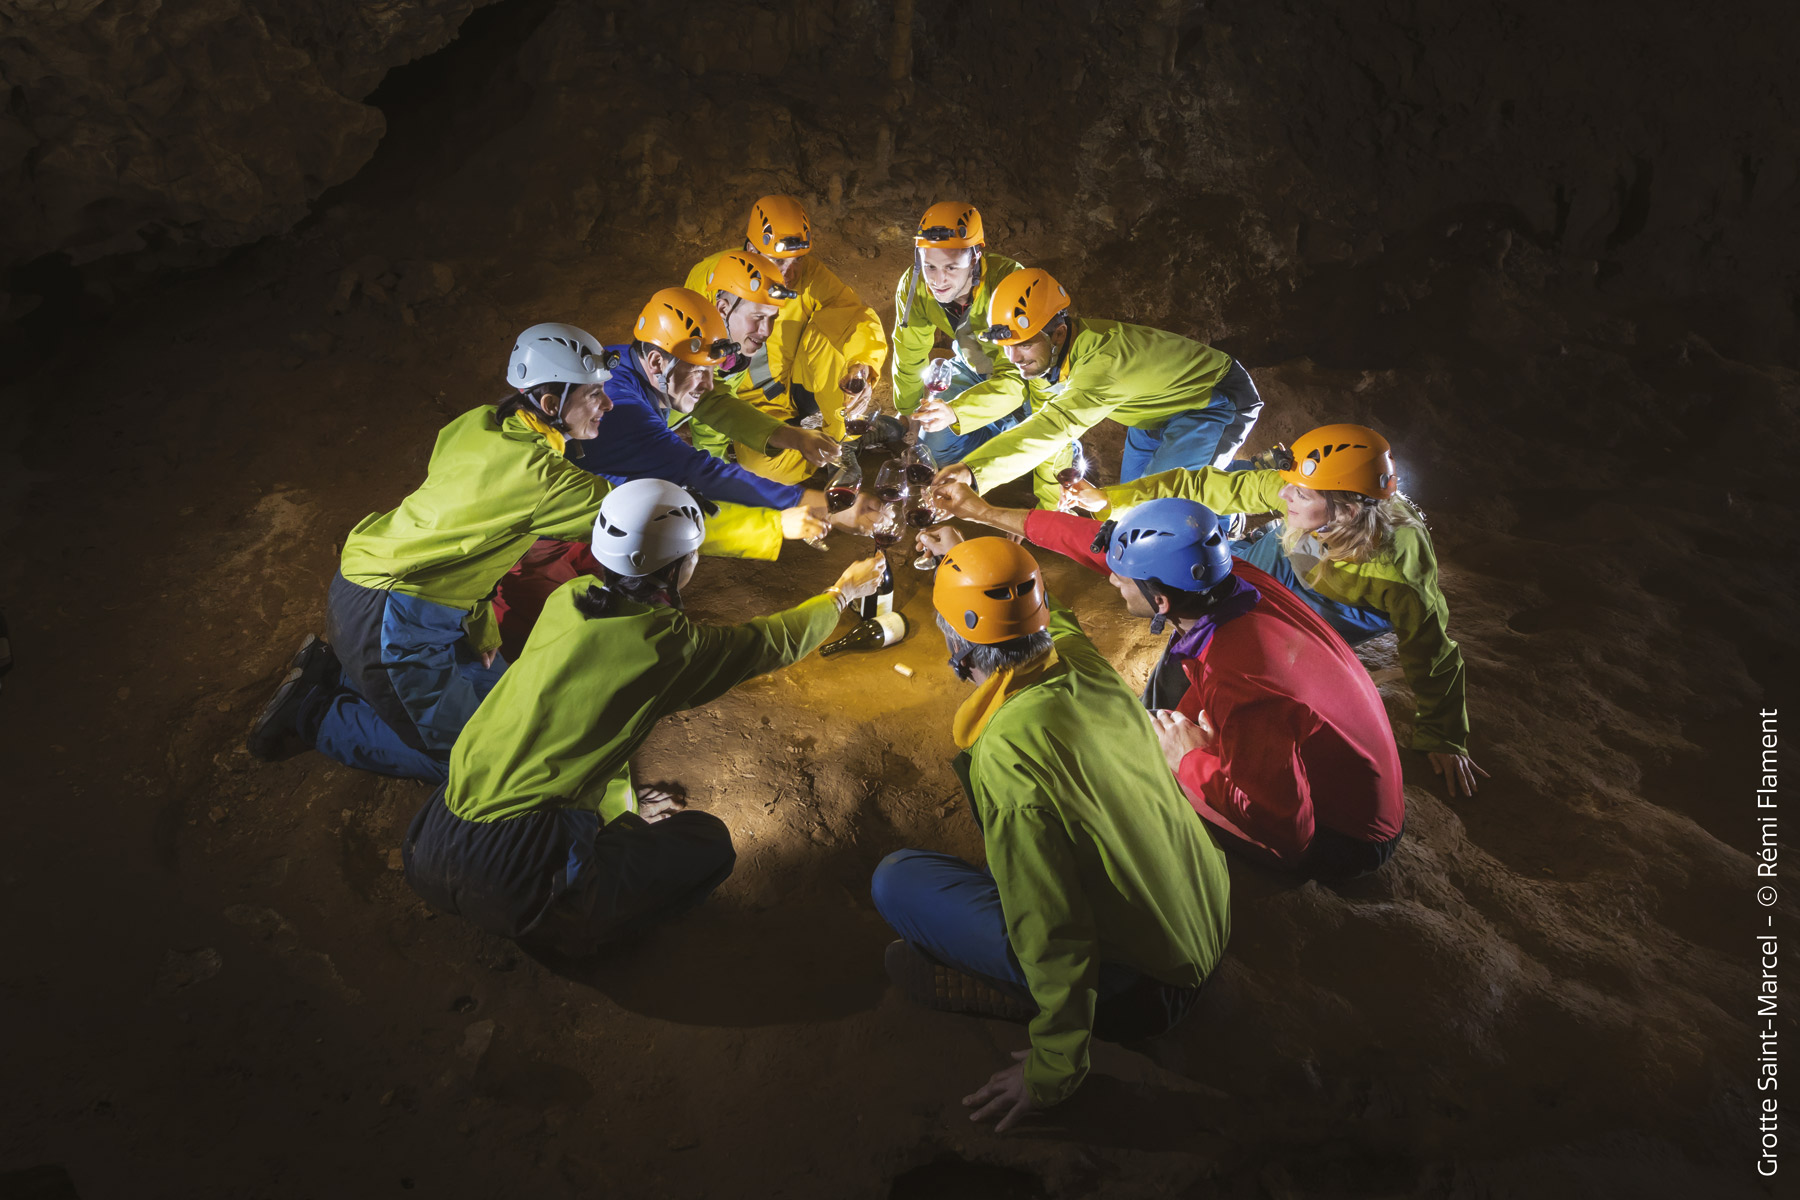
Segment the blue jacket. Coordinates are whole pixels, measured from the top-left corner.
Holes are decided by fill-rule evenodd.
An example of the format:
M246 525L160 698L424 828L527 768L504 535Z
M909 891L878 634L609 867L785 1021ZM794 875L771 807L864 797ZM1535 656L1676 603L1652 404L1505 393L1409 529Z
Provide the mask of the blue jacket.
M584 469L617 484L640 478L659 478L697 491L711 500L750 506L783 509L801 504L803 493L801 486L778 484L689 446L669 428L660 398L646 376L631 344L604 348L619 355L618 363L604 389L614 406L603 418L596 438L570 442L570 458ZM579 446L579 458L572 451Z

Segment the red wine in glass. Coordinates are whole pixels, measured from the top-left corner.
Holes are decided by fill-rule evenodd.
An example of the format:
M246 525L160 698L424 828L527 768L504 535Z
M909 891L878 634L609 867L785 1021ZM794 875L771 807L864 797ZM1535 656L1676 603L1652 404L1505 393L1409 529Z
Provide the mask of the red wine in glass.
M918 528L925 528L933 523L933 515L929 507L915 507L907 510L906 519L909 525Z
M907 477L911 483L922 485L930 483L936 473L928 466L919 462L908 463L906 470Z
M1076 467L1070 466L1059 471L1057 477L1059 483L1063 485L1071 485L1083 478L1083 472Z
M871 422L868 418L846 418L845 425L847 437L860 437L866 434L869 430Z
M876 495L885 502L894 502L900 500L904 494L904 489L897 485L889 485L876 488Z
M898 542L900 534L898 530L879 529L871 534L872 540L884 550Z
M855 503L857 492L856 488L833 487L827 491L827 507L829 512L835 513L845 511Z
M867 382L859 376L851 378L844 383L842 389L847 393L853 396L860 394L864 389Z

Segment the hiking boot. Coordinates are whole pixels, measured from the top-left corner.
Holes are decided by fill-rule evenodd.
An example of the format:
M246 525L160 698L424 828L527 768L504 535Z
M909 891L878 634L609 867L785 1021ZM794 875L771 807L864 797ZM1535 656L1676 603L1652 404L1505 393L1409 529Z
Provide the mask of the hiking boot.
M890 978L908 999L924 1007L938 1011L965 1013L1021 1023L1027 1022L1036 1015L1037 1007L1029 998L1021 998L978 976L948 967L928 957L901 939L888 944L883 962Z
M299 735L297 720L302 705L310 691L334 678L340 669L335 655L324 641L315 635L309 634L291 661L289 670L253 725L247 739L247 748L252 755L265 761L273 761L306 747Z

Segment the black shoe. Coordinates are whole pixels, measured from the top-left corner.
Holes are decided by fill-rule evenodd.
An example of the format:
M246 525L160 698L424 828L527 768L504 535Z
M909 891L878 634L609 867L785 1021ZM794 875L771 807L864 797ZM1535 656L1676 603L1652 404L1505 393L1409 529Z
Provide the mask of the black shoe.
M904 940L895 940L886 948L884 963L888 976L912 1002L937 1011L966 1013L1015 1022L1028 1022L1038 1011L1031 999L1017 997L980 977L945 966L925 956Z
M247 739L247 748L252 755L265 761L273 761L306 747L301 743L297 728L298 711L310 691L330 679L339 669L336 657L325 642L315 635L309 634L295 655L283 680L254 723Z

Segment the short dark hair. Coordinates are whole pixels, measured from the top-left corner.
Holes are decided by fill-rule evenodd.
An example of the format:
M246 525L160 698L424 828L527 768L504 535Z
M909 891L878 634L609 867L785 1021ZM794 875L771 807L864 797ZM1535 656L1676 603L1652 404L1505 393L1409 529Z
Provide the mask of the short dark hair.
M573 598L576 609L589 620L617 616L617 601L622 598L640 604L650 605L665 598L679 609L680 601L675 581L685 560L685 556L648 575L638 576L623 575L603 566L604 583L600 586L590 585L585 591L577 592Z
M1049 631L1045 630L994 644L973 643L964 638L939 614L936 619L953 659L960 659L967 668L991 675L1003 669L1019 666L1039 656L1050 648L1052 639Z
M1194 619L1204 615L1215 607L1232 592L1232 575L1228 576L1210 589L1203 591L1193 591L1162 587L1156 581L1143 580L1143 585L1156 595L1166 598L1169 602L1169 615L1180 620Z

